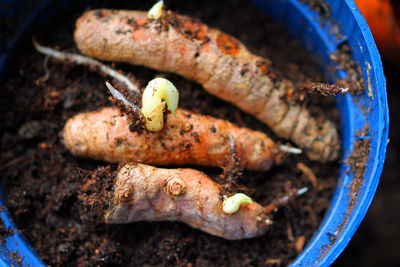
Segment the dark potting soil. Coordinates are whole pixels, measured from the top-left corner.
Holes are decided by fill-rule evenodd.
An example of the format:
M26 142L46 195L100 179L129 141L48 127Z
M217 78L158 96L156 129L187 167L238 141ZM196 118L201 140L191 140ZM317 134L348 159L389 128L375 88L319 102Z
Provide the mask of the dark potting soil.
M291 155L267 172L256 172L244 171L238 182L247 188L249 195L263 205L290 193L292 189L308 187L309 192L292 200L273 214L274 223L263 237L238 241L228 241L207 234L181 223L167 222L139 222L126 225L107 225L102 222L102 213L107 207L107 200L111 197L113 181L118 165L102 162L76 158L67 151L62 142L62 131L66 120L79 112L92 110L110 105L104 84L108 78L90 69L50 60L46 63L45 57L34 50L29 41L12 67L12 72L0 96L1 150L0 170L7 199L7 205L17 224L45 262L52 265L148 265L167 265L207 266L224 265L228 266L261 265L284 266L292 261L310 238L319 225L329 204L339 174L339 162L324 164L311 162L304 156ZM289 40L283 33L284 29L245 1L202 1L198 3L178 0L167 2L169 9L196 17L208 24L235 36L246 44L253 52L271 59L275 69L296 83L312 80L322 81L318 68L318 61L304 52L297 41ZM180 91L180 107L199 113L210 115L231 121L238 125L267 132L280 142L269 129L258 121L234 107L208 94L198 85L173 74L163 73ZM75 19L84 11L79 9L74 13L62 14L34 34L41 44L72 52L77 52L72 37ZM326 114L337 122L338 118L334 106L333 98L311 96L304 101L316 115L321 113L319 106L323 106ZM143 87L159 73L148 69L122 64L112 64L115 68L134 75L136 81ZM89 8L119 8L147 10L153 2L133 1L125 3L97 2ZM216 168L197 168L216 178L222 171ZM309 166L317 178L316 183L301 166Z

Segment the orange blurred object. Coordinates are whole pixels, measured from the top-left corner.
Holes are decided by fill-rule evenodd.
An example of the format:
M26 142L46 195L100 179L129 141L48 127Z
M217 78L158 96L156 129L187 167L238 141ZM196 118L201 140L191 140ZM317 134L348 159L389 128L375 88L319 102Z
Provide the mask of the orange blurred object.
M372 32L376 43L379 49L385 54L400 53L400 19L399 21L400 13L400 7L399 2L388 0L354 0L360 10L364 16Z

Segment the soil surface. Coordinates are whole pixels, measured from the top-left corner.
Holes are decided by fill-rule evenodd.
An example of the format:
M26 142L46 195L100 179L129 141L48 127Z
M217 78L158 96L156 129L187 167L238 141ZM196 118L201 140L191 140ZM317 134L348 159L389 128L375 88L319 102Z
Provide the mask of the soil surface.
M45 57L34 50L29 41L25 46L15 64L11 67L13 75L8 78L0 96L1 151L0 169L7 198L7 204L17 224L45 262L51 265L91 266L96 265L160 265L211 266L220 265L233 266L256 265L285 266L293 260L318 227L329 204L339 174L339 162L321 164L309 161L303 156L290 156L267 172L256 172L244 171L238 182L247 188L249 194L261 204L266 205L275 199L290 194L291 190L308 187L309 191L304 195L292 200L273 214L274 223L269 231L261 238L238 241L227 241L191 228L181 223L165 222L141 222L124 225L107 225L102 222L102 212L106 207L106 203L98 198L102 193L111 191L113 178L118 166L102 162L76 158L67 151L62 142L62 130L66 120L78 112L87 111L110 105L104 83L108 79L94 70L58 62L51 59L46 63ZM205 1L199 3L183 1L168 1L168 8L176 12L190 15L235 36L249 47L251 51L271 59L276 71L298 83L310 80L323 81L318 71L318 62L303 51L298 42L287 39L282 28L246 1ZM228 120L242 126L267 132L277 139L266 126L234 107L208 94L198 85L173 74L163 73L180 91L180 106L186 109ZM77 52L72 37L75 20L84 10L78 10L55 17L46 27L38 30L35 35L39 43L66 51ZM314 96L304 101L317 115L320 111L319 104L333 120L338 121L332 98ZM137 82L143 87L159 73L144 68L119 64L112 65L119 69L134 75ZM152 2L104 3L100 1L90 7L124 8L148 10ZM223 172L219 168L196 168L215 178ZM314 181L304 166L309 167L318 179ZM124 86L111 80L115 85ZM8 234L2 230L2 235Z

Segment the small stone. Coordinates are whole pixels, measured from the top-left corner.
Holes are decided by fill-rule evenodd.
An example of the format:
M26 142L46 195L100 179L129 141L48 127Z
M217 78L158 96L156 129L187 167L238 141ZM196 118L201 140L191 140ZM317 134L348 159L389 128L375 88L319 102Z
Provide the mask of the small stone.
M21 126L18 131L18 135L20 138L27 139L31 139L35 138L39 136L41 131L43 127L41 123L38 121L29 121Z

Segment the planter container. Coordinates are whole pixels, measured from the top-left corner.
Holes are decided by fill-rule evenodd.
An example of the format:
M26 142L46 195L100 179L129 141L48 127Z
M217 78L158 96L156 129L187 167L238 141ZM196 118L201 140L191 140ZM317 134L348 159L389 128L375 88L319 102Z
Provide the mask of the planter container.
M321 68L328 78L335 80L347 77L347 73L334 67L338 64L331 57L345 42L349 45L354 62L360 66L367 90L361 95L353 96L349 94L337 97L337 106L341 115L343 160L351 155L354 143L362 139L369 139L370 149L364 175L361 182L356 184L349 165L343 161L337 186L329 208L320 227L298 257L293 261L292 266L330 265L337 258L349 242L365 215L375 193L384 162L388 137L388 125L389 121L385 80L379 54L367 24L352 0L326 0L317 13L308 4L294 0L252 0L258 6L285 26L290 35L301 40L306 48L321 60ZM57 1L53 4L50 0L34 1L22 1L3 1L0 11L1 16L10 18L18 24L17 30L0 39L0 82L4 79L9 61L18 50L18 42L28 39L30 31L51 17L51 10L60 9L72 9L70 1ZM6 238L4 243L0 243L0 265L16 265L10 256L12 252L17 252L22 258L22 265L37 266L45 265L24 238L17 230L4 204L3 197L0 201L0 216L6 226L14 230L14 234ZM359 135L366 125L370 126L367 135ZM4 24L0 26L0 32L6 32L8 25Z

